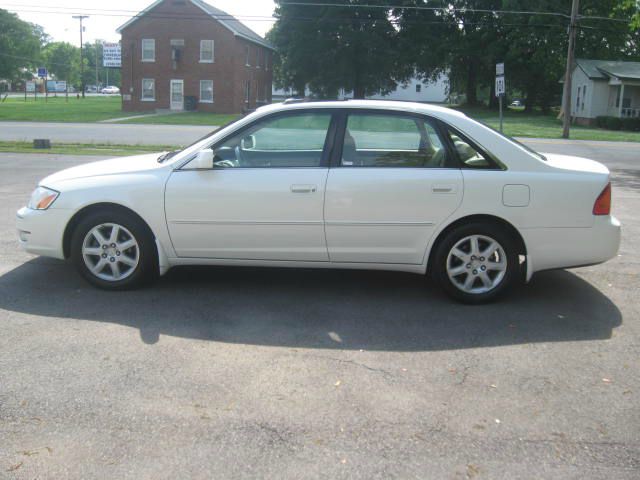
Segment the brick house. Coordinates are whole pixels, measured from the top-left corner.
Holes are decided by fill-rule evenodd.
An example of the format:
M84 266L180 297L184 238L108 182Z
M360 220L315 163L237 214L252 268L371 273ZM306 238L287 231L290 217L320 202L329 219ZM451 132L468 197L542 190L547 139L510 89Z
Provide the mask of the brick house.
M225 113L239 113L271 102L272 82L272 46L261 37L232 16L200 0L158 0L116 30L122 35L122 110L127 111L144 111L160 109L182 110L186 107L208 112Z

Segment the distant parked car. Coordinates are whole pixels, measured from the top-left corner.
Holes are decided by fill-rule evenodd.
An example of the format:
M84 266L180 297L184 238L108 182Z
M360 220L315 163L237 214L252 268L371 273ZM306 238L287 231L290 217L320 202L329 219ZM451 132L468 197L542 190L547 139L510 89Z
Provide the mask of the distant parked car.
M510 106L515 107L522 107L523 105L522 101L520 100L514 100L510 105Z
M620 241L620 222L611 215L611 186L608 168L592 160L556 154L541 155L454 110L416 103L359 100L343 102L292 103L265 106L182 150L86 164L58 172L41 181L26 206L16 214L20 244L30 253L72 260L82 276L95 286L115 290L137 286L181 264L380 269L432 274L450 295L464 302L477 303L493 300L521 278L529 280L536 271L597 264L616 256Z
M87 94L88 93L97 93L98 91L97 87L94 85L88 85L85 90Z
M102 94L119 94L120 92L119 88L115 86L108 86L104 88L101 91Z

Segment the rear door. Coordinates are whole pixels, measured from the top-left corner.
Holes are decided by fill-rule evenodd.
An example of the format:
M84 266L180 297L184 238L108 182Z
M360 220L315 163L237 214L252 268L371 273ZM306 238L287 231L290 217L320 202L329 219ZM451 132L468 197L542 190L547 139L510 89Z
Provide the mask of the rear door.
M338 145L328 177L325 198L325 228L330 261L335 262L421 264L429 241L438 225L453 213L461 203L463 194L463 178L460 170L453 162L436 122L428 118L407 113L378 110L345 110L336 140Z
M190 169L188 164L173 173L166 185L165 202L167 222L174 247L179 257L300 261L328 261L323 220L324 195L328 168L328 148L332 143L332 112L318 109L313 111L296 111L275 115L259 120L210 148L214 151L214 168L209 170Z

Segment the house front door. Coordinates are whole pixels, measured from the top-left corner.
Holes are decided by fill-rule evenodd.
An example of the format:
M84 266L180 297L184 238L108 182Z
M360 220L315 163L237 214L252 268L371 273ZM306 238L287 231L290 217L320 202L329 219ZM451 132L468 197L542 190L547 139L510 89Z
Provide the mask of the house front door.
M170 110L184 110L184 81L175 79L170 81Z

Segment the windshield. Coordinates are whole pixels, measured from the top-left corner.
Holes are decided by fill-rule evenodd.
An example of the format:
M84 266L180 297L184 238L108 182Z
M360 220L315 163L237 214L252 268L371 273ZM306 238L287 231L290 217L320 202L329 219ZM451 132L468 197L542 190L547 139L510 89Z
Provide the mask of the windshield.
M158 162L161 163L190 148L208 138L217 132L234 124L245 117L239 115L239 117L208 133L198 139L187 146L180 149L169 152L163 154L158 157Z

